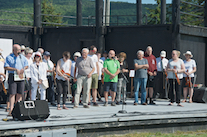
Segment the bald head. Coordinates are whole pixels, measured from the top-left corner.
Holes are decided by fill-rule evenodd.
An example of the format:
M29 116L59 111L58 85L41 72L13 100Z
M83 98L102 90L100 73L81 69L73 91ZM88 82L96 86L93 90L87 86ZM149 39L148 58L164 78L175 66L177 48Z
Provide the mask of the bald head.
M152 48L153 47L149 46L146 48L146 52L149 56L152 55Z
M38 52L40 52L43 56L44 50L43 48L42 48L38 48Z
M108 55L111 60L114 56L115 58L115 51L114 50L110 50L108 54Z
M19 52L20 53L21 53L21 49L20 45L16 44L14 44L13 47L13 52L17 57Z

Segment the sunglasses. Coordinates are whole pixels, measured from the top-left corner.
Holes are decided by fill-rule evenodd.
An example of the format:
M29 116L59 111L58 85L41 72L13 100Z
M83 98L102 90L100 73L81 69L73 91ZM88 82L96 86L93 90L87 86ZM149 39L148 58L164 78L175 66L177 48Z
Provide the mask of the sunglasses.
M41 56L35 55L35 58L39 58Z

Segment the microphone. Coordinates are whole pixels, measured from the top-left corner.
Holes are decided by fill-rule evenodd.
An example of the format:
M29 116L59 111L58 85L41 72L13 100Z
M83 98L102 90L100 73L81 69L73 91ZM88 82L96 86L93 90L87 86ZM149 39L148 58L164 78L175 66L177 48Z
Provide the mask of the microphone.
M115 60L115 57L112 57L113 60Z

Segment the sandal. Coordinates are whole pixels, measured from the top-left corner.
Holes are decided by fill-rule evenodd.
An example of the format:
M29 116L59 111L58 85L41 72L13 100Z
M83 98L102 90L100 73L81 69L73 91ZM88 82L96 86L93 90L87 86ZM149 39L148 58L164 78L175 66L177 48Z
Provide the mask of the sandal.
M190 99L189 103L193 103L192 99L191 101Z
M61 110L61 107L59 106L57 106L57 110Z
M176 106L183 107L185 107L183 105L179 104Z
M6 108L5 111L5 112L9 112L10 110L10 108Z
M171 103L167 105L171 106L174 105L172 104L174 103Z
M63 109L69 110L68 109L66 106L63 106Z
M187 102L185 99L182 101L183 103Z

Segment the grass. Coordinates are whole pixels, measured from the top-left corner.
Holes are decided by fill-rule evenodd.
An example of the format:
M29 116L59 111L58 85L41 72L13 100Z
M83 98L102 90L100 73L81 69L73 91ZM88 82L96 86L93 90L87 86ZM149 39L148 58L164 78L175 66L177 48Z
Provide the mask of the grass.
M114 135L102 136L105 137L207 137L207 130L197 130L199 131L194 131L184 132L178 131L174 133L159 133L161 132L153 133L134 133L122 135Z

